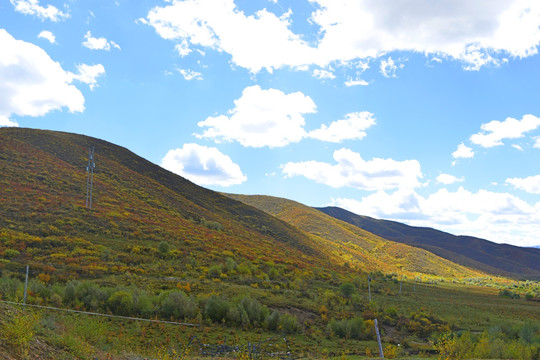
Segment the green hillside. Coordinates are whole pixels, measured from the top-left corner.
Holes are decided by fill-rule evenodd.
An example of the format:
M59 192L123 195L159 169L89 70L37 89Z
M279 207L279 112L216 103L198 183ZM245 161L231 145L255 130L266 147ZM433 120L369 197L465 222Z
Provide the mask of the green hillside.
M391 242L296 203L280 200L284 214L272 215L255 207L196 185L116 145L82 135L16 128L0 128L0 359L132 359L136 358L171 359L214 357L208 349L236 348L223 358L252 358L252 344L261 344L261 359L277 353L284 358L326 358L340 355L368 356L377 350L373 319L379 319L386 354L436 356L441 336L463 330L473 331L475 345L487 339L497 339L510 359L520 351L535 357L540 349L540 329L530 324L540 322L540 306L533 300L540 295L538 283L486 277L480 273L452 263L417 248ZM88 147L95 148L95 169L92 210L85 207ZM30 267L26 309L22 308L26 264ZM372 300L368 301L368 273ZM71 312L67 310L102 314L92 315ZM142 318L153 322L116 317Z
M430 228L413 227L393 221L381 220L355 214L340 208L332 207L318 208L321 212L356 226L359 228L390 240L425 249L446 259L465 266L492 274L507 276L522 279L540 279L540 249L528 248L523 248L506 244L498 244L486 240L468 236L457 236Z
M424 250L385 239L332 217L305 205L289 200L275 197L255 195L251 196L244 195L226 194L228 196L264 211L298 228L303 230L317 238L320 248L324 248L326 252L334 255L337 261L345 262L365 272L378 271L411 275L419 273L450 278L479 277L484 275L458 265Z

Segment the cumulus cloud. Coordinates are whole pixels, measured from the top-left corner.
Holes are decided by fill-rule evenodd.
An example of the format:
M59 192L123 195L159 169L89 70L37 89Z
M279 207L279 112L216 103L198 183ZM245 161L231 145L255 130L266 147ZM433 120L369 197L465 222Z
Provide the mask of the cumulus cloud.
M14 121L9 119L12 115L25 116L41 116L51 111L66 107L72 112L80 112L84 110L84 98L81 92L71 83L74 75L64 70L58 62L53 61L45 51L36 45L23 41L14 39L6 30L0 28L0 42L2 46L0 53L0 104L0 122L14 125Z
M540 174L535 176L531 176L524 178L509 178L504 182L511 184L516 188L534 194L540 194Z
M372 113L366 112L355 112L353 113L346 114L344 119L333 122L328 126L322 125L319 129L311 131L307 134L307 137L317 139L323 141L338 143L344 140L361 139L366 136L365 130L375 124L375 120Z
M447 185L458 182L463 182L464 180L464 178L458 178L452 175L448 174L440 174L436 179L438 183L446 184Z
M43 30L38 34L38 38L42 38L47 40L51 43L53 44L56 43L56 39L54 34L53 33L49 31Z
M207 128L203 133L195 136L202 138L208 138L217 141L236 141L247 147L281 147L293 142L299 142L306 134L304 127L305 123L304 114L315 113L316 106L312 99L300 92L286 94L279 90L273 89L265 90L256 85L244 89L241 97L234 101L235 107L229 111L229 115L222 115L215 117L209 117L205 120L198 123L198 126Z
M257 11L254 15L247 16L236 8L233 0L216 1L206 0L187 0L185 1L175 1L171 4L163 7L154 7L147 15L146 23L152 26L161 37L165 39L173 40L178 43L177 49L181 55L187 55L195 48L200 47L209 48L228 53L232 56L232 63L256 73L265 67L270 72L276 68L309 64L308 58L315 51L299 36L289 29L290 21L286 12L279 17L265 9Z
M460 158L470 158L474 157L475 154L472 148L468 147L462 143L460 144L459 144L456 151L452 153L452 157L455 159Z
M522 119L518 120L510 117L503 121L499 121L495 120L481 125L481 132L475 134L470 137L471 142L486 148L503 145L503 139L514 139L523 137L525 133L532 131L540 127L540 118L532 115L524 115Z
M40 5L38 0L10 0L16 11L23 14L36 16L42 20L50 20L54 22L57 22L61 20L64 20L70 17L69 13L60 11L59 9L52 5L48 5L44 7Z
M367 196L359 200L344 198L333 199L332 205L341 207L358 214L379 218L404 222L414 226L425 226L434 227L458 235L469 235L487 239L492 241L509 243L522 246L533 245L538 241L538 234L540 230L540 203L532 205L513 195L506 193L500 193L483 190L473 193L461 187L452 193L446 189L442 189L426 197L419 195L415 191L402 189L389 193L380 191Z
M81 82L89 85L90 89L93 90L97 85L97 78L105 74L105 69L102 64L91 65L83 64L77 65L78 74L72 74L72 78Z
M102 50L109 51L114 48L121 50L120 46L116 43L114 41L110 41L103 37L97 38L92 36L91 32L88 30L84 37L85 41L81 44L89 49L94 50Z
M333 157L337 164L314 161L296 162L288 162L282 166L282 172L286 177L303 176L309 179L335 188L348 187L369 191L384 190L399 188L414 188L421 185L419 181L422 176L420 165L418 161L414 160L397 161L392 159L385 159L375 158L366 162L359 154L349 149L343 148L334 152Z
M190 69L178 69L179 73L183 76L185 80L202 80L202 74L199 72L194 71Z
M411 51L428 55L438 59L453 59L464 62L466 70L477 70L488 64L497 64L507 57L522 58L537 54L540 37L540 4L535 0L443 0L434 2L427 0L408 0L397 2L390 0L342 0L311 0L314 10L310 17L305 19L319 28L319 39L309 42L305 41L302 34L291 31L291 10L278 15L263 8L252 15L247 15L236 7L233 0L223 0L218 2L211 0L174 0L168 4L151 9L143 22L152 26L161 37L174 41L179 45L182 54L188 54L193 48L204 47L230 54L233 63L255 73L263 69L272 70L286 66L297 68L307 65L316 65L323 68L334 62L344 63L356 59L377 58L394 51Z
M162 160L161 165L164 168L188 179L200 185L217 185L225 187L238 184L245 182L247 178L242 172L239 166L232 161L230 157L220 152L217 148L202 146L193 143L189 143L180 148L174 149L169 151Z

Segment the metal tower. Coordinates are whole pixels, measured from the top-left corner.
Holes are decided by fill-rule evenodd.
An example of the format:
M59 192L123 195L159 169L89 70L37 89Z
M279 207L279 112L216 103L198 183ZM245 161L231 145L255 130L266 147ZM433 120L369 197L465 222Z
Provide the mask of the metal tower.
M87 173L87 188L86 203L86 207L90 209L92 208L92 201L93 179L93 175L95 166L94 157L94 147L88 149L90 150L89 151L88 164L86 169Z

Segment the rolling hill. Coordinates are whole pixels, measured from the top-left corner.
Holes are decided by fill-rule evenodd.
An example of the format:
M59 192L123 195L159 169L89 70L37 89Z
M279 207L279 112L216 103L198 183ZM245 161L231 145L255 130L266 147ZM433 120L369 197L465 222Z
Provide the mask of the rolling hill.
M0 131L0 180L1 190L0 227L5 241L0 244L0 252L11 248L21 254L11 259L16 263L33 263L38 268L54 268L52 275L64 278L115 273L120 268L159 277L161 269L153 264L151 255L162 241L166 241L183 256L190 256L206 267L223 261L223 252L234 254L240 259L270 261L291 267L321 266L334 269L347 265L365 271L370 271L422 273L448 277L479 277L479 273L451 263L426 251L386 240L302 205L281 199L259 198L247 205L244 197L231 198L196 185L134 154L126 149L98 139L68 133L3 127ZM88 150L92 145L95 150L96 163L92 210L85 209L86 189L86 169ZM72 244L69 254L54 249L63 242ZM284 206L288 211L280 211L279 206ZM117 262L103 261L105 257Z
M317 209L333 217L354 225L364 230L390 240L425 249L444 258L467 267L498 275L510 276L515 278L540 279L540 249L518 247L506 244L498 244L483 239L467 236L457 236L430 228L416 227L409 226L398 222L376 219L365 216L361 216L337 207L326 207Z
M358 268L366 272L379 270L390 272L422 273L447 277L472 277L481 276L482 274L458 265L424 250L385 239L340 220L334 218L308 206L289 200L275 197L256 195L245 195L225 194L228 196L264 211L314 236L320 247L324 252L334 255L337 261L347 262L351 265L357 264Z
M317 210L289 200L262 196L224 195L196 185L116 145L86 136L60 132L15 128L0 128L0 358L109 358L165 358L185 345L195 352L206 349L202 344L220 346L231 341L257 343L280 337L280 351L315 358L325 353L324 359L345 352L365 356L376 350L373 319L379 318L386 348L395 350L400 342L405 355L435 350L429 339L438 337L441 332L463 328L478 332L508 320L525 329L528 320L538 321L540 307L522 296L536 297L540 290L536 283L495 279L419 248L386 239ZM92 210L86 207L88 147L95 147L95 167ZM22 308L26 264L30 267L26 308ZM105 319L69 311L105 314ZM518 346L516 339L504 338L506 343ZM373 273L370 288L367 282L367 272ZM194 325L180 330L178 322ZM504 288L508 297L498 296Z

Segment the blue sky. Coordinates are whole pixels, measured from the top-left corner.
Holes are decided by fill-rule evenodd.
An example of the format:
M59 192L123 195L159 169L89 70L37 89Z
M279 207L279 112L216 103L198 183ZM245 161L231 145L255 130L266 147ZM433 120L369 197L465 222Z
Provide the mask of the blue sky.
M199 184L218 191L281 196L312 206L338 205L356 213L524 246L540 245L540 2L533 0L399 0L321 0L299 1L269 0L102 1L0 0L0 126L15 126L68 131L97 137L120 145Z

